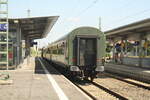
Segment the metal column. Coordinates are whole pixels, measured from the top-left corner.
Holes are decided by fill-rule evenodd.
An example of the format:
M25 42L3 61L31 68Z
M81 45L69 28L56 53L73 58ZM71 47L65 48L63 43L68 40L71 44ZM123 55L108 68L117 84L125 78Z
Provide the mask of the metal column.
M0 49L1 47L0 52L0 65L1 65L4 66L2 65L8 66L6 68L8 71L9 61L9 56L8 58L9 50L8 51L9 43L9 39L8 38L9 34L7 33L9 33L9 29L8 16L8 0L0 0L0 39L1 37L0 42Z
M30 40L28 36L26 38L26 51L27 63L29 66L30 62Z
M16 44L17 44L16 49L17 53L16 51L17 58L16 56L16 66L18 66L21 62L22 58L21 57L21 29L19 24L17 22L16 27L17 28L16 35L16 39L17 37Z

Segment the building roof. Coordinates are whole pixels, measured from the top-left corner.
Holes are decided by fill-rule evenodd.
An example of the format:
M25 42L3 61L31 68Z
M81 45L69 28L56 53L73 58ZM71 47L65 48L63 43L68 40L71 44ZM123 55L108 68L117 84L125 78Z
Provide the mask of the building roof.
M48 16L44 17L35 17L25 18L21 18L9 19L9 27L10 27L16 24L20 26L21 28L22 35L24 35L24 37L28 37L30 40L39 39L47 36L48 32L49 33L53 26L56 22L59 16Z
M117 35L118 36L122 36L128 34L139 33L143 33L150 32L150 18L146 19L144 19L144 20L133 23L123 26L117 28L107 31L105 31L106 36L109 37L115 37Z

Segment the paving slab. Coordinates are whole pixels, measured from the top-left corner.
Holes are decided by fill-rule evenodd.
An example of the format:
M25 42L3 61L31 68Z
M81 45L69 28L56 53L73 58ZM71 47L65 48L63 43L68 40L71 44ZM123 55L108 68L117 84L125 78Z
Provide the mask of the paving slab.
M6 85L0 85L0 100L63 100L63 96L61 99L58 95L59 95L50 81L47 75L48 75L42 67L40 63L37 59L31 57L30 59L30 63L27 63L27 59L26 61L25 59L23 64L21 64L21 68L14 70L7 71L1 70L0 71L0 72L4 72L9 73L10 77L13 82L12 84ZM57 83L69 100L89 100L89 98L75 87L66 79L65 80L64 76L59 73L51 66L51 75Z
M29 65L25 64L22 65L22 68L15 70L7 71L7 74L8 72L10 76L13 81L13 84L7 85L0 85L0 100L59 100L59 99L53 88L50 84L45 74L36 74L35 71L35 67L37 67L34 62L34 58L30 58L32 62ZM0 72L4 72L6 71L2 71Z

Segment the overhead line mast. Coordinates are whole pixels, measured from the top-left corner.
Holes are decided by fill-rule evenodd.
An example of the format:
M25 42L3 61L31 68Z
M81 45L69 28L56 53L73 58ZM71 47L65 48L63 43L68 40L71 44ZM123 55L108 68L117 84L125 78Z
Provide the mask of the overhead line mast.
M99 17L99 29L101 32L101 17Z

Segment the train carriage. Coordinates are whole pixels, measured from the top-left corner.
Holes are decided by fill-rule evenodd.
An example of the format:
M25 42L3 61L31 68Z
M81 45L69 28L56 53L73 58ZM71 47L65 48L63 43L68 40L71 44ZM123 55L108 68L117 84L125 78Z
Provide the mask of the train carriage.
M51 44L45 49L43 51L42 56L47 59L52 61L62 66L70 71L71 75L74 76L79 76L83 78L87 78L90 77L92 81L93 79L96 75L99 72L104 71L104 66L105 48L105 36L103 32L102 32L98 29L91 27L82 27L75 29L67 35L66 36Z

